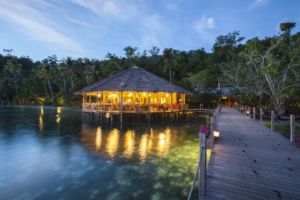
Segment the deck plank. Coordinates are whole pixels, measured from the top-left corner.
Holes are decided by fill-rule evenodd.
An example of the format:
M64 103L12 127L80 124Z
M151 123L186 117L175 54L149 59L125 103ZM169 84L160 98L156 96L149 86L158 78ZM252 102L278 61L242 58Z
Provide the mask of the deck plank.
M221 136L214 148L208 169L207 182L207 194L206 199L220 200L231 199L243 200L264 199L279 199L300 200L300 149L289 143L289 140L278 133L271 130L250 118L243 115L237 110L228 108L224 108L221 112L220 119L218 127L221 132Z

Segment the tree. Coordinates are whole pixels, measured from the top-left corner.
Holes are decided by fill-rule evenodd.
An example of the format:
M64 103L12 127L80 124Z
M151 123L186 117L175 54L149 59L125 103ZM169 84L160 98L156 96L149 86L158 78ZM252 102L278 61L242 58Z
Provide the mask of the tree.
M213 57L214 62L218 65L223 74L222 81L225 84L227 84L231 86L238 87L239 79L241 77L239 73L241 72L242 68L242 62L239 53L244 48L242 44L241 43L244 39L244 37L240 37L239 32L234 32L223 36L223 35L217 37L216 41L213 47L214 52Z
M133 65L134 64L133 59L136 55L137 47L131 47L129 46L124 48L125 55L129 65Z
M175 54L175 50L171 48L166 48L165 50L164 48L163 54L164 70L165 71L169 71L169 82L172 83L172 81L173 71L171 71L175 68L176 64L177 64L175 58L174 60Z
M38 66L38 76L43 82L44 87L46 95L48 95L46 84L48 84L48 87L52 98L52 100L54 96L53 89L51 79L53 79L53 74L56 74L57 64L57 60L56 56L49 56L48 58L43 60Z
M283 23L280 23L280 29L284 34L289 35L290 35L291 31L296 25L296 23L292 22L287 22Z
M4 67L4 70L8 72L12 75L14 82L16 94L18 96L19 91L17 90L19 90L18 83L18 75L20 74L22 66L16 59L10 58L12 59L9 59L6 63Z

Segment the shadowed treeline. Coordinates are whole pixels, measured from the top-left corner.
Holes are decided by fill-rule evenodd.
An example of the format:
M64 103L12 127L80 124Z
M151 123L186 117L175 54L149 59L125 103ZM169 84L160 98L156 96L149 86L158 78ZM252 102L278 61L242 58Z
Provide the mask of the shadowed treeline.
M300 93L300 55L300 32L292 33L291 30L295 27L295 23L288 22L279 24L281 32L277 35L261 39L257 37L247 40L237 32L231 33L217 37L210 53L202 49L183 51L168 48L161 50L155 46L149 50L140 51L134 47L124 47L124 56L117 56L109 52L104 59L74 58L68 57L59 61L54 54L40 61L34 61L28 57L15 57L12 50L4 49L2 56L0 53L0 104L10 103L18 104L39 104L80 105L80 98L73 95L74 91L92 83L107 77L121 70L137 65L178 85L197 93L201 91L205 92L191 99L209 104L213 97L204 89L216 88L218 80L224 86L232 86L237 89L233 96L238 98L240 103L256 106L262 106L275 109L279 112L283 112L287 109L299 109Z

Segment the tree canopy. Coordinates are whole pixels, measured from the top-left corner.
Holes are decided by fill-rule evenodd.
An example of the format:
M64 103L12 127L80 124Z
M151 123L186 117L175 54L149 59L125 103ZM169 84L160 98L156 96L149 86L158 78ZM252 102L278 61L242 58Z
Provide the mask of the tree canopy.
M34 61L28 57L18 57L13 55L13 50L5 48L0 56L0 103L25 103L76 104L78 98L73 95L75 91L85 86L114 74L119 71L135 65L139 66L176 84L191 90L196 94L203 88L216 88L218 80L224 86L230 86L239 88L238 98L240 102L255 105L261 105L273 107L278 111L283 111L287 107L299 108L300 100L300 32L292 34L292 29L297 25L292 22L280 23L280 34L270 37L261 38L255 37L247 40L237 31L216 37L212 52L207 52L203 49L184 51L168 48L162 50L157 47L141 51L136 47L124 47L124 56L117 56L110 52L102 59L74 58L68 57L60 60L54 55L39 61Z

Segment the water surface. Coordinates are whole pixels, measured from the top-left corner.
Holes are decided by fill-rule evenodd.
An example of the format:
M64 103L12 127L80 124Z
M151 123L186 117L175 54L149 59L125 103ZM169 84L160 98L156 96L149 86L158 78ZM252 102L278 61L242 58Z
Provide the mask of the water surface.
M129 125L122 128L110 126L98 126L97 124L84 122L80 110L56 107L0 107L0 200L10 199L40 199L44 200L53 199L144 199L186 199L196 168L198 156L198 139L196 134L199 123L165 123L155 124L141 123L134 125Z

